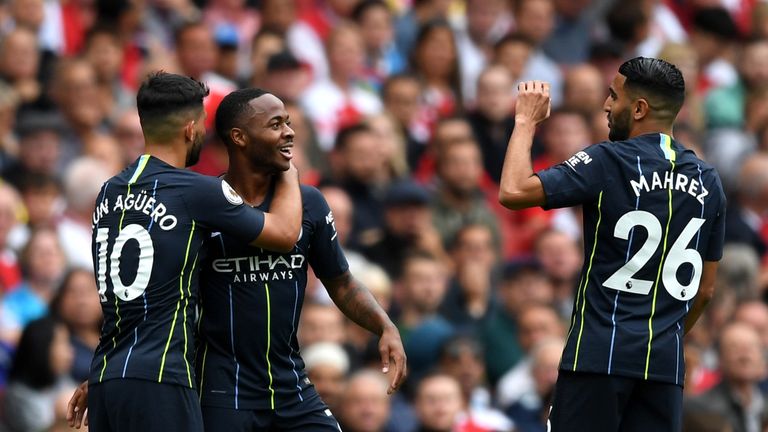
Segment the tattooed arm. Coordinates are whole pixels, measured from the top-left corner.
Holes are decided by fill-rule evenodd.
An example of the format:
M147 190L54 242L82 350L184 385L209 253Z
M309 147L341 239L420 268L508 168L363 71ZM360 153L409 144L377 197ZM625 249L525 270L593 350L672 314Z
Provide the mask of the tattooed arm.
M337 277L321 279L337 307L352 321L380 337L379 344L379 350L382 360L383 372L388 374L390 362L394 363L395 372L388 391L389 394L393 393L402 383L406 376L406 357L399 332L386 313L381 307L370 292L363 286L348 271Z

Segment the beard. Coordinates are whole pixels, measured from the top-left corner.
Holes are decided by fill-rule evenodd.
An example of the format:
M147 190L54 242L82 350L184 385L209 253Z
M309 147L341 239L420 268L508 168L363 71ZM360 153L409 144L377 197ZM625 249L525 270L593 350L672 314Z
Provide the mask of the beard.
M186 156L185 166L188 167L195 165L199 160L204 141L204 134L197 134Z
M620 141L628 139L630 134L631 121L630 110L631 109L627 108L613 116L610 116L609 131L608 137L610 141Z

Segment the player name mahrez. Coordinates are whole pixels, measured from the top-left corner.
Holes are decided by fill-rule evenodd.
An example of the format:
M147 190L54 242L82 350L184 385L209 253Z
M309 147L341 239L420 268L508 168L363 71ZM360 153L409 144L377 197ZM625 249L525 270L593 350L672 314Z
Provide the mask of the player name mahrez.
M704 205L704 198L710 193L699 180L687 176L681 173L675 173L671 171L664 171L661 175L654 171L652 175L650 184L645 174L641 175L639 180L630 180L630 184L633 189L636 196L640 196L640 191L648 192L658 190L678 190L687 193Z
M145 190L137 194L129 193L126 195L118 195L114 202L114 206L110 206L109 202L109 198L105 198L96 208L93 214L92 221L94 226L99 222L101 218L110 213L119 211L124 212L130 210L140 212L150 217L162 230L167 231L173 229L178 223L177 218L173 215L167 214L167 207L162 203L157 201L154 196L149 196Z

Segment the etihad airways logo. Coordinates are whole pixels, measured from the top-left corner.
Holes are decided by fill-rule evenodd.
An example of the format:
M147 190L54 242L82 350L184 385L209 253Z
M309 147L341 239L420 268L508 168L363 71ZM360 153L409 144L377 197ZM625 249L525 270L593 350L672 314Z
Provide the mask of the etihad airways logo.
M279 255L254 256L248 257L221 258L213 261L212 266L214 271L222 273L240 272L269 271L291 269L301 269L305 261L305 257L300 254L294 254L289 256Z
M282 280L294 280L294 270L302 268L305 262L305 257L300 254L294 254L292 255L276 255L224 258L217 259L212 262L212 269L216 272L222 274L229 274L225 277L232 277L232 282L236 283L241 282L264 282Z

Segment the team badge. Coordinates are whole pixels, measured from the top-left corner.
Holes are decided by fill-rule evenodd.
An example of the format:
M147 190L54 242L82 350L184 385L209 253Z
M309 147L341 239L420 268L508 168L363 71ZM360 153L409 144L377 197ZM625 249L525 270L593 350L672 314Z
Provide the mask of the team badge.
M230 203L234 205L238 205L243 204L243 200L231 186L223 179L221 184L223 193L225 197Z

